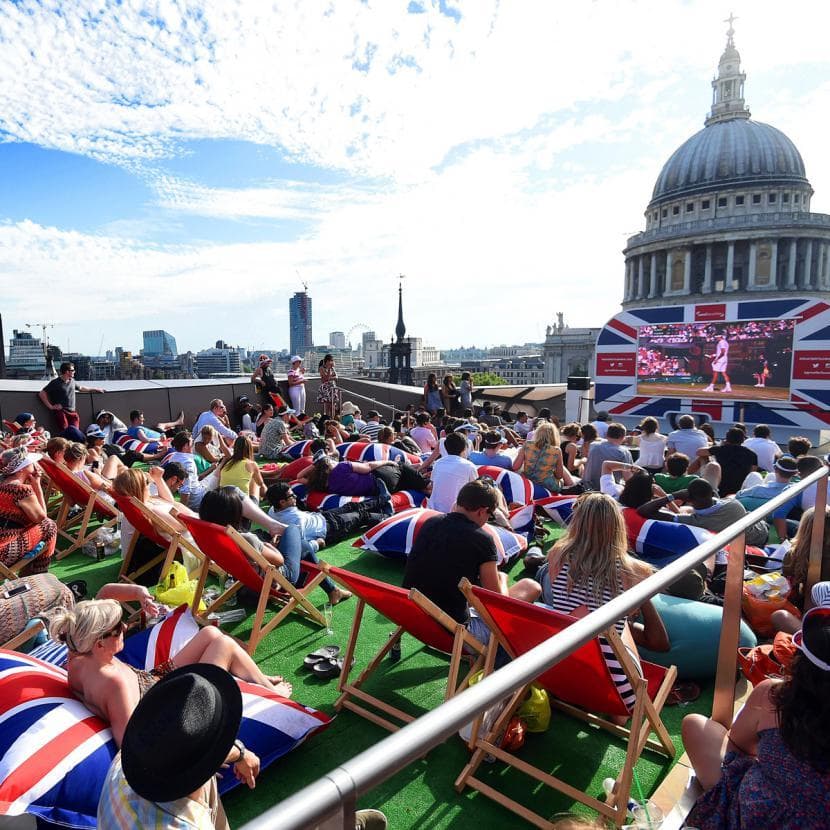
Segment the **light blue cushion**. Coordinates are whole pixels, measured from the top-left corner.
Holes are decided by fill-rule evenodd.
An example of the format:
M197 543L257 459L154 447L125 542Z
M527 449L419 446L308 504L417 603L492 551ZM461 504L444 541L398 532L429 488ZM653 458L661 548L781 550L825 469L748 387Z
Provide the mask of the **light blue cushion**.
M661 594L653 597L653 602L666 627L671 645L669 652L659 653L640 647L639 652L643 659L664 666L676 665L679 678L707 679L715 677L722 620L722 608L697 601ZM754 647L757 643L756 636L742 619L740 626L739 647Z

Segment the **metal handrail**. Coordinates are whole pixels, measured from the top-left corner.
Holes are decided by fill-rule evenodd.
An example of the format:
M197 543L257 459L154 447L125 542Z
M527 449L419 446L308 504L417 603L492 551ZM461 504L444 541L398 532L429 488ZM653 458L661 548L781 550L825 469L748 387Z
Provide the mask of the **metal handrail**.
M383 402L377 400L359 393L347 389L341 383L340 387L341 393L348 392L349 397L356 397L369 403L373 404L375 408L383 407L389 410L392 416L401 409L393 405Z
M815 573L815 557L820 557L827 492L828 469L823 467L740 519L731 526L505 666L338 767L244 825L242 830L298 830L313 827L325 819L342 814L342 822L325 826L354 828L353 812L356 797L390 777L443 741L480 713L530 682L668 586L691 569L719 551L728 543L739 538L737 549L730 550L715 703L712 710L727 708L730 722L734 705L734 686L740 595L736 588L741 584L743 573L744 534L747 529L814 483L824 481L817 491L812 541L820 547L811 549L811 573ZM734 632L727 632L727 618L735 617ZM724 691L731 686L732 702L724 699ZM731 667L726 653L731 649Z

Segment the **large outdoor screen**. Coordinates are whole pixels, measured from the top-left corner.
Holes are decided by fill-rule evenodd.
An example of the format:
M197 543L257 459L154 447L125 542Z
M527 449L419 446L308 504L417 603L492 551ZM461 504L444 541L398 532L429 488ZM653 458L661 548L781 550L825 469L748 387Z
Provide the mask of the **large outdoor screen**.
M714 323L675 323L641 326L638 331L637 393L658 396L735 398L745 400L788 400L790 396L794 319L773 320Z

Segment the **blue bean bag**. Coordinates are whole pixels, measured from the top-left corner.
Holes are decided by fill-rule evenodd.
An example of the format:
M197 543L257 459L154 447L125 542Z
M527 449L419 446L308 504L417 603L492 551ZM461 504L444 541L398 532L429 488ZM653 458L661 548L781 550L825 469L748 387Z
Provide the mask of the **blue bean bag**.
M722 608L697 601L662 594L658 594L653 599L654 606L662 618L668 633L671 647L668 652L660 653L639 647L639 653L643 659L664 666L676 665L679 679L707 679L715 677L722 620ZM754 647L757 643L756 636L742 619L739 647Z

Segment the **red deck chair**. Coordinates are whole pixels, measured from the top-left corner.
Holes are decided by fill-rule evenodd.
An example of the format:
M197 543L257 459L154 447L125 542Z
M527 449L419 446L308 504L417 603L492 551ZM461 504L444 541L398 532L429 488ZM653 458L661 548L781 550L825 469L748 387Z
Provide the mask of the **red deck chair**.
M56 553L55 559L60 560L79 548L92 537L97 530L89 531L89 523L94 514L101 519L105 528L114 526L118 518L118 513L114 506L101 498L99 494L62 464L44 456L38 462L53 486L63 496L56 519L58 536L70 542L70 546ZM82 513L69 518L69 511L74 504L83 507Z
M204 623L208 614L218 609L244 586L258 594L258 602L250 636L245 648L252 656L260 640L268 634L291 612L295 611L322 626L326 625L324 615L309 601L309 595L322 581L325 575L319 571L300 588L295 587L251 545L235 530L181 514L174 511L173 515L186 526L204 555L193 603L194 615ZM217 565L236 581L209 605L203 615L197 615L211 561ZM264 614L269 600L283 607L264 625ZM264 576L253 567L258 567Z
M417 590L409 590L387 584L363 575L321 563L322 569L335 581L353 593L358 601L338 685L340 696L335 704L336 711L346 708L391 731L396 731L401 725L414 721L414 717L366 692L362 687L404 632L408 633L429 647L451 655L445 701L467 685L470 676L483 665L485 648L469 631ZM354 682L348 681L364 611L367 605L398 626L388 640L368 662ZM457 677L465 645L476 656L475 663L459 683ZM377 714L361 704L371 705L384 714ZM382 715L395 717L403 723L397 724Z
M552 697L551 703L570 715L608 730L627 742L625 761L616 779L614 793L605 802L597 799L500 748L499 738L526 694L526 686L512 696L504 710L486 734L480 728L480 718L474 725L470 745L474 753L454 784L459 792L468 785L539 827L550 827L549 821L475 777L478 767L488 754L522 771L537 781L559 791L610 818L619 827L625 822L635 763L646 747L671 758L677 751L659 715L676 678L676 667L666 668L642 661L644 677L640 675L633 660L613 626L603 633L636 693L630 728L620 726L602 715L628 717L628 712L610 675L598 639L590 641L535 679ZM459 587L492 632L485 670L491 671L495 658L498 643L513 657L522 655L575 622L575 617L495 593L472 585L465 578ZM648 739L653 730L658 741Z
M145 505L133 497L114 493L113 495L116 505L123 515L136 531L127 549L122 550L122 563L119 573L119 580L133 583L143 574L163 561L161 573L162 578L166 575L178 550L186 550L195 556L200 562L204 560L204 556L200 550L180 533L174 532L166 525ZM163 550L157 556L134 571L130 571L131 561L139 536L143 536Z

